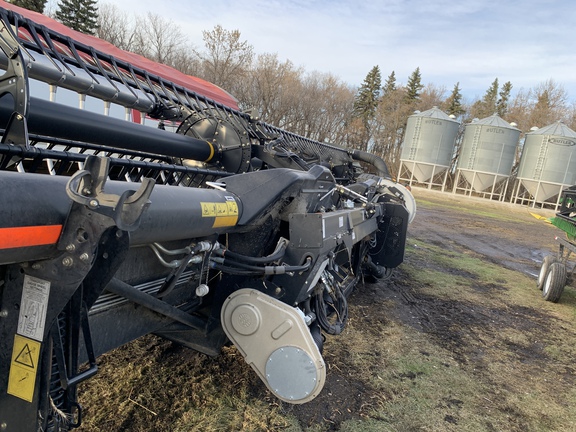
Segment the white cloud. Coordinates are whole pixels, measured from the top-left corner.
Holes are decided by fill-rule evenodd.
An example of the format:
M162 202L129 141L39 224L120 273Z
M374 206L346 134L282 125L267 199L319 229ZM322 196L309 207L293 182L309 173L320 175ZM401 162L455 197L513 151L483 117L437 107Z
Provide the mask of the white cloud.
M309 71L328 72L357 87L374 65L379 65L385 78L393 69L399 81L405 82L415 68L420 67L424 83L430 82L450 89L459 81L464 94L470 97L481 96L497 76L501 82L511 81L515 89L532 87L550 78L563 85L572 98L576 100L576 76L572 73L576 60L572 45L572 23L576 22L576 8L566 6L566 1L556 0L503 1L489 0L470 0L459 2L444 0L368 0L361 2L342 0L263 0L242 1L224 0L197 1L182 0L125 0L114 4L122 9L141 15L151 11L173 21L183 29L195 46L202 46L202 31L211 29L218 24L229 30L240 29L243 38L253 45L257 53L274 52Z

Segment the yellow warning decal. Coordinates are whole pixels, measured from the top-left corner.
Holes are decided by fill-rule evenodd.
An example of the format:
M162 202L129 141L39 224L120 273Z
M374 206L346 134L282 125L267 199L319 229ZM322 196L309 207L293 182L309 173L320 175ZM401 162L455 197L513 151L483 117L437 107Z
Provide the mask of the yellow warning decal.
M238 203L232 199L225 202L202 202L200 203L202 211L202 217L211 217L215 218L213 225L213 228L220 227L234 226L237 222L238 218Z
M214 220L213 227L214 228L223 227L227 227L236 225L237 221L237 217L231 216L227 216L225 217L218 217Z
M14 340L9 376L7 393L32 403L33 398L40 351L41 347L41 343L16 334Z

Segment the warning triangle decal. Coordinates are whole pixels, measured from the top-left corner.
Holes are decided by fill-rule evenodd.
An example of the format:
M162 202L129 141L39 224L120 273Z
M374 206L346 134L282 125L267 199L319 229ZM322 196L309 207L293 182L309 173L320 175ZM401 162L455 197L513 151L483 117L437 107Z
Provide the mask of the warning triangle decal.
M33 369L35 368L30 349L27 343L25 345L17 356L14 361L22 365L29 367Z

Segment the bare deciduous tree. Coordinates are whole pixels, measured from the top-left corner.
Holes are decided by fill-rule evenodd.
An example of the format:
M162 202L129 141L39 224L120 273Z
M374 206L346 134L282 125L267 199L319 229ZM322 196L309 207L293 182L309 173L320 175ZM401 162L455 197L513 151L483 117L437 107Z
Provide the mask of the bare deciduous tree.
M295 131L307 137L323 142L342 144L346 121L352 113L354 105L354 92L344 83L333 75L325 73L314 72L307 75L302 82L302 94L300 95L301 119Z
M233 93L237 82L246 77L246 74L251 65L253 58L253 47L246 41L241 41L241 34L239 30L227 30L218 24L212 31L203 31L203 38L205 47L205 51L195 51L201 62L202 68L202 77L207 80Z
M446 94L447 90L445 86L439 86L432 83L428 83L423 89L420 94L420 100L418 103L416 108L422 111L427 110L435 106L437 107L441 106L443 102L446 98Z
M401 148L407 121L409 116L414 112L415 106L418 102L412 101L406 98L406 89L403 87L399 87L388 93L381 99L378 109L376 117L378 124L373 152L384 159L392 176L396 176L400 158Z
M540 127L565 119L567 112L567 101L568 97L564 87L554 81L554 80L550 79L540 83L532 89L531 95L533 106L529 115L528 119L531 125Z
M99 14L97 22L98 27L96 36L109 42L121 49L129 51L133 51L133 46L135 31L132 21L127 13L122 11L115 5L108 3L104 3L99 6Z
M237 90L236 94L243 108L255 108L266 122L280 126L294 121L290 113L293 109L301 92L300 85L303 71L296 67L289 61L281 62L276 54L266 53L258 56L252 67L246 73L244 79L239 80L235 86Z
M180 28L171 21L164 18L159 15L150 12L144 17L138 17L136 27L138 30L135 36L135 48L138 53L143 55L152 60L166 65L173 66L177 58L181 56L186 50L187 39L182 32Z

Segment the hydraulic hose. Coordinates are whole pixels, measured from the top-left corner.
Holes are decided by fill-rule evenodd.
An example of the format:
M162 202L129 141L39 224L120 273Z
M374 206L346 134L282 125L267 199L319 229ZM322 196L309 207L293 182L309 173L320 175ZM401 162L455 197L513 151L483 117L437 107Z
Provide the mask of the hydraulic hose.
M285 254L286 249L287 245L287 241L285 240L279 243L279 244L272 254L264 257L253 257L240 254L227 249L216 250L215 253L218 253L220 256L234 260L246 263L260 264L264 264L276 261L282 258Z
M373 154L364 151L358 150L353 150L349 152L349 153L354 160L365 162L375 167L378 171L378 175L385 178L390 179L391 177L389 173L388 167L383 159Z
M345 297L339 288L335 285L334 290L334 297L332 298L332 302L328 303L324 297L331 297L324 290L313 297L314 307L318 322L322 329L329 334L334 335L340 334L345 328L348 318L348 305ZM331 321L329 317L333 314L336 314L336 319Z
M199 242L191 248L185 258L180 261L180 265L173 269L160 288L155 297L161 298L171 293L176 285L177 282L195 254L209 250L213 246L208 242ZM172 253L169 251L159 245L155 245L167 253Z
M267 266L261 267L228 260L221 258L212 257L212 267L228 273L237 274L236 271L252 272L253 273L263 275L274 275L305 271L309 270L311 266L311 260L308 260L305 265L297 266L285 266L281 265L275 266Z
M212 261L209 267L229 274L235 275L248 276L260 276L264 275L263 271L256 271L244 270L237 268L224 266L218 263Z

